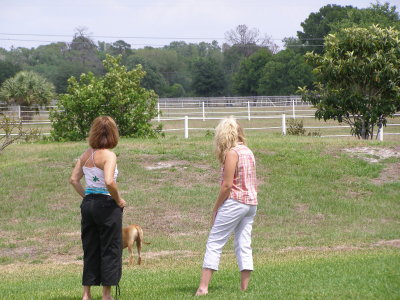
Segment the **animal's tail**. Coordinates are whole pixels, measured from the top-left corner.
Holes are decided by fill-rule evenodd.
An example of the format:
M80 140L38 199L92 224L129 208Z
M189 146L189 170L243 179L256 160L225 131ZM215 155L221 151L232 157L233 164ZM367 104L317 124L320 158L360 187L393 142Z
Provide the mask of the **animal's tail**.
M152 243L146 242L144 241L143 236L143 231L141 227L140 226L140 230L138 230L139 232L139 238L141 243L144 244L148 245Z
M139 233L138 237L138 241L140 244L144 243L143 240L143 231L141 227L139 227L138 230L138 235Z

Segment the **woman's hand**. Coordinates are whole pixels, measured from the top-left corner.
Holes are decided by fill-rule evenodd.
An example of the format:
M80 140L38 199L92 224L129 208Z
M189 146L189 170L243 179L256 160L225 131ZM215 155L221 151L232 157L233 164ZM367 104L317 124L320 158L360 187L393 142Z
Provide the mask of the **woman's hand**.
M120 198L120 199L117 203L116 201L117 205L121 208L124 208L126 205L126 201L124 199Z

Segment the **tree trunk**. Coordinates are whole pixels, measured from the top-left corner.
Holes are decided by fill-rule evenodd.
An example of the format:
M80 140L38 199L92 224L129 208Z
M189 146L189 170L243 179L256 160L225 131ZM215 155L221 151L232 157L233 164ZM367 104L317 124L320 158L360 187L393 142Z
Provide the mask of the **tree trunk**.
M362 139L364 139L364 140L368 138L367 136L367 132L365 124L365 121L363 120L361 120L362 126L360 136L361 134Z

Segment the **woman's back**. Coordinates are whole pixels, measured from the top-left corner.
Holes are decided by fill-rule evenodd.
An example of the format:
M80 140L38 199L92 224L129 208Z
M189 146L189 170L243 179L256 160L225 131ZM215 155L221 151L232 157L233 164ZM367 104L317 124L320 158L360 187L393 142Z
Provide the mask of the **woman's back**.
M81 162L82 168L85 178L86 184L85 195L92 194L100 194L111 195L107 189L104 171L104 166L107 160L112 152L106 149L94 149L90 148L81 156ZM115 182L118 175L118 170L116 165L115 170L113 176Z
M253 205L257 205L257 191L256 168L255 159L253 154L251 150L245 145L240 143L236 146L230 149L236 152L238 156L238 160L236 168L231 192L229 197L238 201L245 204Z

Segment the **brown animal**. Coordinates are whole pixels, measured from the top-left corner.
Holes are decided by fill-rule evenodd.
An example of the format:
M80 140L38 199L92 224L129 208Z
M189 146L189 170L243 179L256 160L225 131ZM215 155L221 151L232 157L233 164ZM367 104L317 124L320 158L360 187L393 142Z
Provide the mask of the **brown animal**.
M129 255L129 261L128 265L134 265L133 246L134 242L136 242L137 249L138 255L138 265L142 264L141 263L141 252L142 244L150 244L143 241L143 231L141 227L138 225L134 224L123 228L122 231L123 244L123 248L124 248L128 247Z

